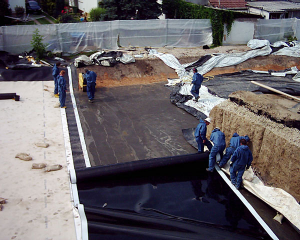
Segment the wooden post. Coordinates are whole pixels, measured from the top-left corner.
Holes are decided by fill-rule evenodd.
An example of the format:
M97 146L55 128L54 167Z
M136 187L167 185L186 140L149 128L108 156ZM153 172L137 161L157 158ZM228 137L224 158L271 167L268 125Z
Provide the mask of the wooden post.
M278 93L287 97L292 98L292 99L300 102L300 98L298 98L294 96L287 94L279 90L275 89L271 87L269 87L263 84L253 81L250 82L252 83L262 87L274 92Z

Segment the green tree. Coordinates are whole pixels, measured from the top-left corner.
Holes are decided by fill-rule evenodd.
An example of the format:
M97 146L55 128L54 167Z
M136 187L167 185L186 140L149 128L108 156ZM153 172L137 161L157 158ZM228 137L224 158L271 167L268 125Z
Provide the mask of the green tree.
M160 4L158 4L156 0L146 0L148 1L142 0L104 0L100 3L100 7L102 7L106 9L106 18L104 19L111 20L123 20L138 19L142 20L149 19L157 19L161 14L162 13Z
M9 18L3 17L6 16L10 16L12 13L11 8L10 10L9 5L6 0L0 0L0 25L2 26L7 24L11 22L10 21Z
M42 9L50 15L53 16L55 16L56 10L56 0L40 0L39 3Z
M106 10L103 8L97 7L99 8L95 8L91 9L91 10L89 14L91 21L101 21L105 20L105 16Z
M60 15L64 9L65 4L64 1L65 0L56 0L56 4L55 9L56 9L55 14L54 16L56 17Z
M46 52L46 46L42 41L43 36L39 34L39 30L37 28L34 32L32 37L31 44L33 48L37 54L37 59L38 61L43 57Z

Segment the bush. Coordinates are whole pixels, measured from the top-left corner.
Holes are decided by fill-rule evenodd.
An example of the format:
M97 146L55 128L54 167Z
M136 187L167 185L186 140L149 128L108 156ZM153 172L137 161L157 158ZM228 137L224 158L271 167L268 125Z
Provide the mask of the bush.
M21 16L24 15L25 11L24 7L20 6L16 6L15 8L15 12L17 16Z
M33 34L31 44L33 48L37 54L37 61L38 61L42 58L46 51L46 45L42 43L42 40L43 36L39 34L39 30L37 29L36 29Z
M105 17L106 10L103 8L94 8L92 9L91 9L90 13L89 13L91 21L103 21Z
M76 15L72 14L64 13L63 14L58 16L58 21L61 23L74 23L79 21L75 19Z

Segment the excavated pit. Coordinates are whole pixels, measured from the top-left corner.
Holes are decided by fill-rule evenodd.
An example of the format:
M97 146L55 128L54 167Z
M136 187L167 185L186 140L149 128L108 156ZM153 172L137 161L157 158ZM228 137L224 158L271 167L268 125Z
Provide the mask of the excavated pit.
M228 100L217 106L211 111L210 116L214 120L208 129L208 136L214 127L218 126L223 130L226 136L227 145L233 133L237 132L241 135L248 134L252 140L250 146L253 152L254 157L253 166L260 177L267 185L281 188L295 197L298 202L300 199L300 191L298 187L300 166L299 158L300 154L300 146L299 133L300 123L299 106L296 101L288 99L282 96L274 94L267 94L259 95L250 92L242 91L231 94ZM145 59L136 59L136 63L126 64L118 64L113 67L93 66L87 67L97 73L97 88L108 88L122 86L151 84L152 83L163 82L167 83L167 78L178 78L175 70L167 66L159 59L143 58ZM204 76L212 76L227 73L231 73L249 69L266 71L271 70L275 71L284 70L294 66L300 69L300 58L270 55L270 56L257 57L246 61L236 66L213 69ZM198 56L196 52L191 56L176 56L181 64L194 62L207 53L202 51ZM77 73L82 72L85 70L78 68Z

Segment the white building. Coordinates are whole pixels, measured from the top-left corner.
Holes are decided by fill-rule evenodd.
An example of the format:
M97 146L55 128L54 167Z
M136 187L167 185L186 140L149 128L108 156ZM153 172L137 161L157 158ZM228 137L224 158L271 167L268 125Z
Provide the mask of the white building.
M300 18L300 4L298 3L291 2L285 1L256 1L254 2L247 2L248 11L249 13L263 16L266 19L274 19L293 18Z
M80 10L84 12L88 13L94 8L96 8L100 5L98 5L101 0L69 0L69 6L74 6L78 8Z

